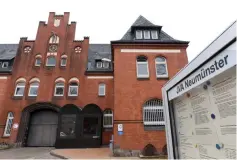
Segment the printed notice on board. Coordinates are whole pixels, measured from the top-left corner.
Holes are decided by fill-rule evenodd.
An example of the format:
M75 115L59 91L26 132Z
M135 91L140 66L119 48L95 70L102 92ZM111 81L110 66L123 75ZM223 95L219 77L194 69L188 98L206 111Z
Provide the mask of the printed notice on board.
M174 99L173 101L178 145L178 149L180 157L186 159L194 158L207 159L211 158L236 159L236 70L235 66L218 75L206 82L192 89L188 92Z

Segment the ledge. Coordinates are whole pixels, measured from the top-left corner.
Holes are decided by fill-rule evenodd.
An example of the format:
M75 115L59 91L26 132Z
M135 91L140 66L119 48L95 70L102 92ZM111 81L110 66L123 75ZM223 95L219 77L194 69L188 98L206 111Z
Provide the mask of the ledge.
M137 77L137 80L142 81L150 80L150 77L143 78L139 77Z
M12 96L12 99L15 100L22 100L23 98L23 96Z

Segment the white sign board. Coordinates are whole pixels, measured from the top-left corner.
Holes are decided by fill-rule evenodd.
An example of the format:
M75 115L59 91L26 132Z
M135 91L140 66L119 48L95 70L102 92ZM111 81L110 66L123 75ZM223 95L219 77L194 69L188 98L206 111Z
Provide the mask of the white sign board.
M123 124L118 124L118 132L122 132L123 130Z
M173 100L176 125L177 136L178 146L178 151L181 159L208 159L210 158L215 159L215 158L222 159L236 159L236 98L236 68L232 66L232 68L217 76L209 80L209 86L205 83L198 86L189 91L188 94L184 94L178 97ZM206 85L206 87L202 86Z
M177 85L170 91L169 90L168 96L169 100L171 100L178 96L183 94L184 93L197 86L211 78L217 75L235 65L236 65L236 43L234 43L226 49L221 53L215 57L214 58L199 69L188 77L186 78Z

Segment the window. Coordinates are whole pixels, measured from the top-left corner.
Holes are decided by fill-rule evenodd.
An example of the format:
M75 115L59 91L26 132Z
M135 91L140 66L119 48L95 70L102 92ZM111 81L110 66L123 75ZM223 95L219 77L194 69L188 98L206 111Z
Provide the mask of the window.
M158 39L158 35L157 31L151 31L152 40L153 39Z
M78 84L75 82L71 82L73 83L70 83L69 87L68 96L78 96Z
M76 119L76 117L77 119L76 114L63 114L65 115L61 115L61 119L60 134L60 138L70 138L75 137L75 133Z
M24 53L30 53L31 51L31 47L28 46L24 48Z
M143 121L144 125L165 125L163 109L163 105L162 100L158 99L153 99L148 101L144 104L143 109Z
M38 92L39 84L38 82L34 82L30 84L30 86L28 96L37 96Z
M64 57L62 58L61 59L61 66L66 66L67 60L67 59L68 58Z
M141 30L137 30L136 33L136 39L142 39L142 31Z
M109 62L103 62L103 68L109 68Z
M49 56L47 59L46 66L55 66L56 64L56 58L53 56Z
M64 94L64 83L60 82L58 82L57 84L56 82L55 89L54 96L63 96Z
M96 67L98 68L102 68L102 63L103 62L99 61L97 62L96 63Z
M9 137L11 133L11 129L13 124L13 121L14 117L12 112L9 112L8 115L5 127L4 134L3 136L5 137Z
M144 56L140 56L138 57L137 58L137 77L140 78L148 78L149 76L149 71L147 58Z
M105 84L101 83L103 84L99 84L99 88L98 95L101 96L105 96L105 86L106 88Z
M21 82L17 83L17 84L15 88L15 91L14 96L23 96L24 94L25 86L25 82Z
M41 58L36 58L35 61L35 66L40 66L41 64Z
M156 69L156 76L158 77L162 77L160 78L164 77L168 77L167 64L166 59L163 57L158 57L155 59Z
M52 36L50 38L49 43L52 44L58 44L59 42L59 38L56 34L52 32Z
M150 31L148 30L144 30L144 39L150 39Z
M81 53L82 49L81 47L77 46L78 47L74 47L76 48L74 49L76 53Z
M112 110L108 109L104 111L103 116L103 127L106 128L112 128L113 126L113 115Z
M7 68L9 64L9 62L3 62L2 64L2 68Z

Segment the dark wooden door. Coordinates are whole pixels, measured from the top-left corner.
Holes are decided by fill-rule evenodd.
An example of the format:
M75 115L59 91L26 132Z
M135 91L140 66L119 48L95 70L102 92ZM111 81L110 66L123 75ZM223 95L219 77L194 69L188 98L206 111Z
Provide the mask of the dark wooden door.
M49 146L54 146L55 144L57 127L58 123L58 115L56 112L49 110L41 110L43 111L39 111L32 113L30 122L29 127L28 137L27 142L27 146L40 146L44 147Z
M87 147L99 147L101 146L102 134L102 129L101 116L99 115L84 115L83 120L83 140L86 148Z

